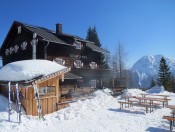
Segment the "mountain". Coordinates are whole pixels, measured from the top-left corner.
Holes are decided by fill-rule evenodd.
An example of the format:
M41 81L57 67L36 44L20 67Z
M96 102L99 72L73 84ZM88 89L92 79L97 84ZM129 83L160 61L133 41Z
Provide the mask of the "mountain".
M142 57L129 69L131 74L132 74L132 87L136 87L145 88L149 87L152 79L153 78L156 82L158 73L160 61L163 56L166 60L166 64L167 63L169 67L170 65L170 70L172 73L172 75L175 75L175 60L170 59L162 55L156 55L152 56L144 56Z

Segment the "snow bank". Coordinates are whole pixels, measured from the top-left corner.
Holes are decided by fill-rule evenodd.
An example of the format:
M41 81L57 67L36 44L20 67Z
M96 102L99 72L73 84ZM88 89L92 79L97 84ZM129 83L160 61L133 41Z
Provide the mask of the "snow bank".
M45 76L61 70L67 68L65 67L60 65L54 62L53 62L46 60L25 60L23 61L19 61L10 63L1 68L0 73L0 80L7 81L14 81L29 80L42 75Z
M108 88L104 88L103 91L104 92L109 95L111 95L113 92L109 89Z
M145 93L145 92L139 89L125 89L124 91L123 89L123 94L121 95L122 97L127 96L137 96L141 94Z
M155 86L150 89L145 92L148 93L154 93L158 94L159 93L163 93L164 91L164 86Z
M113 97L108 95L101 90L99 90L94 93L93 92L93 97L95 98L91 99L87 99L83 101L80 100L74 103L71 103L70 106L60 110L59 111L54 113L54 117L55 115L59 120L63 121L64 120L68 120L73 119L77 117L79 117L77 118L83 117L93 112L94 111L96 111L100 109L105 108L108 106L110 101L115 99Z
M97 90L93 95L94 99L87 99L83 101L78 101L74 103L70 104L70 106L66 108L45 116L44 115L45 121L40 120L36 117L24 115L22 115L22 122L20 125L16 122L17 120L17 115L15 111L12 111L11 118L11 122L8 121L8 110L7 112L8 104L8 99L0 95L0 131L3 132L36 132L40 131L45 132L51 131L68 132L114 132L118 131L121 132L143 132L147 131L154 132L164 132L169 130L169 125L168 121L162 119L162 115L170 115L171 110L167 108L163 108L157 109L151 113L146 113L143 108L137 107L124 108L121 111L119 103L117 103L118 99L106 94L103 90ZM138 89L129 89L125 90L132 95L140 94L140 93L144 92ZM174 104L175 96L173 92L169 104Z

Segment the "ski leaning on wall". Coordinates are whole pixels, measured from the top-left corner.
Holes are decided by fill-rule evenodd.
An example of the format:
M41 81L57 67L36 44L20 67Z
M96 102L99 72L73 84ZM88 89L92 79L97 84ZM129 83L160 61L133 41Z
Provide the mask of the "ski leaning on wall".
M21 120L21 104L20 100L19 95L18 83L16 83L16 94L17 98L16 102L17 112L17 120L20 124Z
M10 117L12 109L11 104L12 104L11 97L11 82L8 82L8 119L10 122Z
M38 89L36 85L37 84L33 84L34 91L34 95L36 100L37 108L39 119L43 119L44 121L44 119L42 115L42 110L39 96Z

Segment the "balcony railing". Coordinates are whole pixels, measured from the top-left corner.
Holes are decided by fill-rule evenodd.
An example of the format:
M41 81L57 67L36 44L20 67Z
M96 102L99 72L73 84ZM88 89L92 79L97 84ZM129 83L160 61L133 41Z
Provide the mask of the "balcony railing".
M75 74L83 77L86 76L100 76L98 77L103 76L103 77L106 76L110 76L112 72L110 69L93 69L87 68L89 69L85 68L78 68L80 69L77 68L73 68L72 67L71 72Z

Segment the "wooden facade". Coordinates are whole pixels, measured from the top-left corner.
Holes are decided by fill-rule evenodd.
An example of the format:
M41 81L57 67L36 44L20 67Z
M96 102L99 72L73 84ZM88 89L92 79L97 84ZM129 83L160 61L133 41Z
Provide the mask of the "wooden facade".
M31 115L36 116L38 115L37 110L36 98L35 100L33 85L31 84L36 84L38 88L40 99L41 106L42 110L42 115L46 115L47 114L52 113L66 106L64 105L66 104L61 105L60 104L58 109L57 103L60 103L61 99L61 93L60 86L59 82L64 78L64 73L61 73L61 74L53 76L48 77L44 79L41 78L41 79L36 80L25 86L19 82L20 100L23 107L27 115ZM8 97L8 86L6 85L1 85L0 92L7 97ZM16 100L16 90L15 85L12 85L11 90L12 88L11 98L14 103Z
M100 62L100 54L104 54L109 52L99 47L94 45L94 43L85 40L77 36L66 34L61 31L61 26L57 24L56 32L47 29L42 27L34 26L22 23L15 21L12 25L2 45L1 50L2 57L3 61L3 65L16 61L32 59L33 54L33 50L32 43L34 39L34 34L36 34L36 59L45 59L53 61L71 68L71 73L75 74L82 77L81 81L77 81L77 85L81 85L81 87L92 87L91 82L95 82L95 87L101 87L106 86L107 88L110 84L111 76L111 70L107 69L103 69L103 67Z

